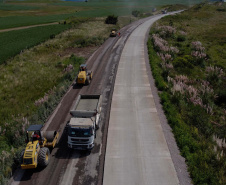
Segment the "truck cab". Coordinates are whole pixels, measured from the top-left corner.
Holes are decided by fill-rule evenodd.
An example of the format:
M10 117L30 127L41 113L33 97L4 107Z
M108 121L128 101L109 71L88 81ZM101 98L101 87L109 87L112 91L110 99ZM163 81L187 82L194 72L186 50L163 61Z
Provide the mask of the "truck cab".
M79 96L75 104L70 111L70 113L72 117L68 123L67 125L68 129L68 147L73 149L82 150L91 150L94 146L94 142L96 135L96 131L99 127L102 101L102 95L79 95Z
M83 150L90 150L94 147L95 131L95 125L94 121L96 121L91 118L71 118L71 119L68 125L68 144L70 148L78 149Z

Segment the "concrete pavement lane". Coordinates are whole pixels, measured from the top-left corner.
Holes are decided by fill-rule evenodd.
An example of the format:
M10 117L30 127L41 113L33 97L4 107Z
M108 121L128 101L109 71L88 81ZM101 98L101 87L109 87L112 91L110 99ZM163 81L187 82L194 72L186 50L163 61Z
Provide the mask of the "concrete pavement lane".
M144 47L146 47L145 36L150 26L158 19L162 17L161 15L145 22L133 31L126 43L121 56L118 68L115 84L111 108L106 151L103 184L108 185L174 185L179 184L178 178L171 158L170 154L162 129L155 104L149 82L146 69L144 53Z

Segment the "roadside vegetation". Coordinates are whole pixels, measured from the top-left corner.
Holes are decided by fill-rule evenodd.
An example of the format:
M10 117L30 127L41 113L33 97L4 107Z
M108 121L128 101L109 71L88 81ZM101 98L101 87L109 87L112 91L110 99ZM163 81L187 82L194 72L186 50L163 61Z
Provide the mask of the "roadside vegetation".
M226 26L225 22L226 18L226 3L216 3L214 4L202 3L191 8L178 15L170 16L165 17L158 21L151 30L148 45L150 63L157 88L159 89L159 93L164 110L169 123L173 130L177 143L183 157L185 157L189 172L194 184L199 185L203 184L220 185L226 184L226 146L225 142L226 136L226 64L226 50L225 52L226 36L225 34Z

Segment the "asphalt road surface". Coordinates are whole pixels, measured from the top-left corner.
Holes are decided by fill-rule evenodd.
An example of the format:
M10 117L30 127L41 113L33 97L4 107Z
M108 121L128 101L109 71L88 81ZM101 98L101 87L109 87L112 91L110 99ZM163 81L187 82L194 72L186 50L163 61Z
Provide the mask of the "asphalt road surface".
M123 185L127 184L132 185L177 185L179 182L163 132L153 97L148 78L145 60L145 35L151 25L161 17L157 17L147 21L134 30L127 41L122 53L119 63L115 84L111 108L107 142L107 147L105 159L104 176L103 185Z
M120 30L120 37L109 38L86 62L89 69L93 71L93 79L90 85L81 87L76 86L74 83L69 89L58 106L45 124L44 129L49 131L54 130L58 131L60 134L60 139L56 147L51 152L50 164L44 169L40 168L29 170L24 170L18 169L10 180L9 184L18 185L91 185L103 185L103 179L104 165L107 142L108 128L112 97L117 70L120 72L126 66L118 66L122 51L131 33L140 25L146 21L160 16L154 16L134 22ZM101 119L102 119L100 127L97 132L97 136L95 141L95 145L91 153L73 150L69 150L67 146L67 132L66 123L70 120L70 116L69 112L79 94L102 94L103 97ZM132 95L136 90L135 89L129 94L129 89L136 83L144 83L145 85L140 88L142 93L150 93L145 95L147 99L146 105L150 100L151 91L145 89L148 88L148 82L142 80L145 76L145 67L141 64L138 74L141 74L141 80L135 80L135 76L129 79L129 75L125 77L127 83L131 83L131 85L124 89L130 99ZM164 151L160 151L163 158L170 159L169 153L165 145L163 136L161 134L161 143L158 145L164 145ZM145 124L146 115L151 114L156 114L154 108L148 109L146 110L140 110L144 119L140 118ZM143 164L146 164L146 170L150 160L147 164L143 161L139 165L137 160L134 166L138 166L140 171ZM141 52L141 50L139 49L133 52L128 53L123 57L133 58L128 55ZM134 40L134 45L139 48L142 42ZM136 175L142 184L146 180L139 175ZM160 131L162 127L157 124L153 123L157 130ZM136 97L129 105L133 105L134 101L139 101L140 97ZM140 156L146 155L145 150L140 150ZM143 141L141 133L136 133L141 139L135 142ZM147 144L153 144L146 140L140 147ZM173 165L170 161L168 168L173 169ZM135 133L131 133L130 138L135 141L133 135ZM116 87L120 84L117 79ZM133 66L128 66L128 69L132 69ZM175 176L175 171L172 171L173 176ZM153 119L157 120L157 114ZM106 160L108 161L109 155L108 153ZM139 132L146 128L142 127ZM133 144L128 145L133 148ZM120 99L126 95L122 96L119 96ZM143 58L138 60L142 62ZM136 70L134 69L133 73L135 74ZM115 105L115 99L112 104ZM172 179L168 182L174 182ZM114 107L111 111L115 111ZM112 127L110 125L110 133ZM129 126L127 131L131 129ZM152 129L148 130L152 133ZM145 171L143 175L147 175ZM129 125L130 126L129 122L125 123ZM129 156L133 157L132 153ZM145 137L147 134L145 131ZM131 152L135 151L131 149ZM105 175L107 173L105 169ZM148 150L148 152L153 150Z

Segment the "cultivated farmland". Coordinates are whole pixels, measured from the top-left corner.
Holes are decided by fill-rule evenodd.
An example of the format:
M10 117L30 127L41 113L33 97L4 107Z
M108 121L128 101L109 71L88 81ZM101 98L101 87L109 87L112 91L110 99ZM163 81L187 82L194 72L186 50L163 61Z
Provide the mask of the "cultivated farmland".
M70 26L71 25L56 24L58 25L53 25L38 27L31 28L27 29L12 31L0 33L0 41L1 45L0 54L1 58L0 59L0 64L4 63L7 59L20 53L25 49L29 48L47 40L54 37L61 32L69 28Z

